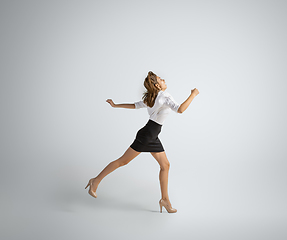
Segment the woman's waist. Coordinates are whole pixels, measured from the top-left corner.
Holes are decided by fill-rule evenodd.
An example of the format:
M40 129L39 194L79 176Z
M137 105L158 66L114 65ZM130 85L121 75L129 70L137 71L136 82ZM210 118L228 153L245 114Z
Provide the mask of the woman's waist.
M150 118L149 119L146 125L158 128L161 128L162 126L163 125L159 123L155 120Z

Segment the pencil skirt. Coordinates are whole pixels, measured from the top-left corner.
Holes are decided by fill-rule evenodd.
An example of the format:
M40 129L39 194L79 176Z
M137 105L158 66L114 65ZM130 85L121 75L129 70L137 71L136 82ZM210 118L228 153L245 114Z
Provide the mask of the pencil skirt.
M162 125L161 125L150 119L149 120L146 125L137 132L134 142L129 146L136 151L141 152L161 152L165 151L160 140L158 136L161 131Z

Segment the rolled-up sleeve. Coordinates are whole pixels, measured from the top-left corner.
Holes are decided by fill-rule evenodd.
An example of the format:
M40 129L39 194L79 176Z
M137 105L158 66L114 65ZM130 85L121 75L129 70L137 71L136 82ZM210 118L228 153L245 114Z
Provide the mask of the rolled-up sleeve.
M139 101L134 103L135 105L135 107L136 109L145 108L148 106L146 105L145 105L143 101Z
M180 106L173 98L172 96L167 96L165 99L165 105L166 105L170 108L175 112L177 112Z

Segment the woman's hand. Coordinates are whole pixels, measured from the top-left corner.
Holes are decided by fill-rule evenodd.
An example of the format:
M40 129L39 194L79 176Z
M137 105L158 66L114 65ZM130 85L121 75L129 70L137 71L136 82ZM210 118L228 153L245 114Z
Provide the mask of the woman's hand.
M197 88L193 88L195 89L191 90L191 94L195 95L194 96L194 97L198 95L199 93L199 92Z
M113 107L115 107L116 106L112 99L107 99L106 102L107 102Z

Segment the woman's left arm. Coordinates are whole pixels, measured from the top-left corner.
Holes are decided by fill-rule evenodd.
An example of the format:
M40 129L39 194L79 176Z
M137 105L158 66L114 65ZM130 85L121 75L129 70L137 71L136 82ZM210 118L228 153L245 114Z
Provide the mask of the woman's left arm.
M112 99L107 99L106 102L107 102L114 108L124 108L131 109L135 109L135 104L115 104Z

